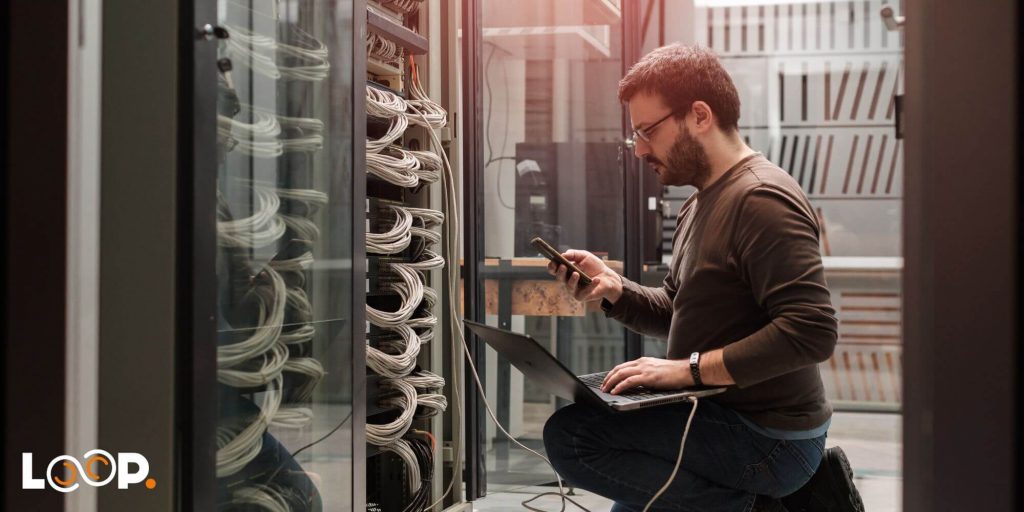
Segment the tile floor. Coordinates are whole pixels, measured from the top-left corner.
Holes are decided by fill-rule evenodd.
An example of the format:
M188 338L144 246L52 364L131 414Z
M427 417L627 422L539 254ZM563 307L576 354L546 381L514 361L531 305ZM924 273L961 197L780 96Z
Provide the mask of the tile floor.
M901 472L902 445L901 416L896 414L861 413L841 412L835 414L827 442L828 446L841 445L854 467L856 483L869 512L899 512L901 508L902 481ZM522 480L542 481L542 462L538 463L514 450L510 455L508 463L508 475L495 475L496 480L504 480L506 484L492 483L488 497L473 502L473 510L482 512L523 510L521 502L539 493L552 491L552 487L538 487L514 484L516 474L523 475ZM603 512L610 510L611 502L599 496L583 491L576 491L575 500L592 512ZM548 496L535 501L530 504L543 510L557 511L560 507L558 496ZM566 510L579 510L569 506Z

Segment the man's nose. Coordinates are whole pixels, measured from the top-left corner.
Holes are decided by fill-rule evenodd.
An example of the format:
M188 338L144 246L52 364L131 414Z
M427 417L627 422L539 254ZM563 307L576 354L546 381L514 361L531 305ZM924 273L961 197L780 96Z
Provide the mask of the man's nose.
M634 138L634 153L636 157L642 159L651 152L649 144L638 137Z

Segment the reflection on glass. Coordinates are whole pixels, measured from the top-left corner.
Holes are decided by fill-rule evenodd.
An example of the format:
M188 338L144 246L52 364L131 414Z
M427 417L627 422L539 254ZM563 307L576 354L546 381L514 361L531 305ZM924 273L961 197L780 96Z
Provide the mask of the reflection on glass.
M232 0L218 2L218 22L230 33L218 49L218 160L217 201L218 391L217 454L218 508L226 510L259 509L299 511L351 510L351 385L352 327L345 317L351 310L351 203L350 118L342 109L351 93L351 39L343 28L352 26L350 16L339 3L310 1Z
M621 73L621 18L617 2L572 0L511 2L484 0L482 5L484 117L483 219L477 219L488 261L478 263L487 298L488 323L531 335L576 373L585 373L607 369L624 360L624 331L621 325L575 302L546 272L546 261L528 242L539 235L558 250L585 249L608 259L611 267L622 269L624 223L621 150L621 107L615 93ZM500 421L525 445L542 450L542 424L563 403L530 382L488 347L486 374L488 396ZM555 481L550 469L543 461L512 445L487 422L487 491Z

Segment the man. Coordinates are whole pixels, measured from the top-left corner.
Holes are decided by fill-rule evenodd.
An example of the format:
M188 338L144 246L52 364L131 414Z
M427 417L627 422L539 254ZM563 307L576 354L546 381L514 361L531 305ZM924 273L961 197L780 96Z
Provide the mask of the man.
M549 268L579 301L600 301L605 313L635 331L668 340L667 359L645 357L616 366L608 375L602 388L613 395L638 386L672 390L696 385L729 386L725 393L699 401L678 474L651 509L694 511L863 511L848 462L839 448L823 449L831 415L817 364L831 357L837 337L837 323L826 285L819 247L820 226L798 182L745 144L737 131L740 106L736 88L714 53L705 48L672 45L654 50L633 66L619 84L619 99L629 105L636 156L647 161L663 185L692 185L698 190L683 206L677 220L671 268L661 287L644 287L618 275L590 252L572 249L563 255L594 279L590 286L578 288L579 276L551 263ZM613 414L576 404L558 410L545 425L544 441L553 465L569 483L615 500L615 511L641 511L666 481L675 466L683 430L692 405L683 403Z

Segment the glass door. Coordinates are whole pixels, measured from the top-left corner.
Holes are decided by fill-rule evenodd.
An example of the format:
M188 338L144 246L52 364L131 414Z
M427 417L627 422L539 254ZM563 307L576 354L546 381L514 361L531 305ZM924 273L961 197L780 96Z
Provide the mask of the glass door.
M844 445L859 476L875 480L859 485L862 493L898 496L901 471L902 379L902 220L905 146L897 131L898 106L905 72L903 33L886 29L881 13L884 6L903 13L902 2L890 0L816 1L733 0L697 0L684 2L665 2L659 13L669 23L655 19L645 37L644 52L666 43L703 44L716 52L738 88L741 103L740 132L748 144L795 177L807 195L822 225L821 250L828 284L839 321L839 340L832 357L819 366L828 399L836 410L828 443ZM654 286L663 279L669 260L677 211L694 190L690 187L667 187L662 191L665 204L663 260L647 265L643 283ZM645 355L665 357L665 341L645 337Z
M625 260L625 210L622 109L615 92L622 72L623 8L617 1L514 1L482 0L481 7L482 38L480 52L483 161L469 167L481 189L477 216L465 219L476 230L483 252L475 255L476 276L484 298L477 321L533 336L577 374L602 370L624 361L626 330L595 307L583 307L546 273L546 261L529 242L538 235L560 251L572 248L591 251L622 272ZM543 451L542 432L546 419L564 403L529 381L488 347L482 364L488 401L494 406L499 420L520 443ZM510 442L487 419L480 430L488 493L555 481L547 464Z
M353 374L359 366L354 333L363 331L361 316L354 316L353 289L353 23L351 3L315 0L220 0L215 3L218 34L216 65L216 179L211 225L216 234L215 282L205 283L206 292L216 297L216 384L203 398L216 402L214 442L217 510L353 510L354 446L361 441L359 429L353 429Z

